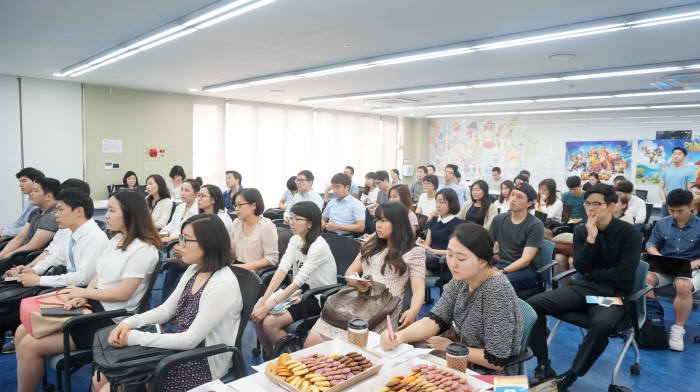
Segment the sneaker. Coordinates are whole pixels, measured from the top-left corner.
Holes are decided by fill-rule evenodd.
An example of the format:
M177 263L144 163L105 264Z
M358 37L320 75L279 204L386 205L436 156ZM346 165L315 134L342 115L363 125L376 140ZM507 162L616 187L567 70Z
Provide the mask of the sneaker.
M2 346L1 353L4 354L11 354L15 353L15 346L14 341L9 341L11 342L6 343Z
M530 381L530 385L533 386L540 384L546 380L552 378L556 376L556 372L550 367L550 363L548 360L546 364L538 364L534 371L534 377Z
M669 349L676 351L684 351L684 343L683 339L685 334L685 330L684 327L675 324L671 326L669 336Z

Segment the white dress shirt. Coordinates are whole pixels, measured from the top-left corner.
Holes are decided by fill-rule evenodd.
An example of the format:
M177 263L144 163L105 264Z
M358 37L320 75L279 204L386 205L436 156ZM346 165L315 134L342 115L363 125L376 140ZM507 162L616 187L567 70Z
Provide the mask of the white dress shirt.
M640 198L634 195L631 195L625 215L629 215L634 218L634 224L644 224L646 217L646 205L644 201Z
M40 276L51 266L63 265L69 270L66 274L40 277L40 285L50 287L63 287L71 285L82 286L87 286L95 274L97 259L102 255L108 242L108 237L92 219L84 223L73 233L68 228L67 236L59 240L61 245L49 250L49 254L33 268ZM75 241L72 248L73 263L71 262L70 251L71 238Z
M187 211L185 211L186 207L186 203L182 203L178 204L174 212L170 221L160 232L167 231L169 236L176 236L180 234L181 226L186 220L192 216L199 214L198 202L195 200Z

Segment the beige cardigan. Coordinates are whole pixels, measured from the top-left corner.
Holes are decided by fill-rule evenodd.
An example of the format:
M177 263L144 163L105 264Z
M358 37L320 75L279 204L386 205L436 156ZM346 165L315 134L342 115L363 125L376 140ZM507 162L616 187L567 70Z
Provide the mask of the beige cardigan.
M488 230L493 219L498 213L497 207L492 203L491 203L489 208L484 218L484 222L483 227ZM458 218L465 220L467 212L474 203L470 200L465 202L463 206L457 215Z

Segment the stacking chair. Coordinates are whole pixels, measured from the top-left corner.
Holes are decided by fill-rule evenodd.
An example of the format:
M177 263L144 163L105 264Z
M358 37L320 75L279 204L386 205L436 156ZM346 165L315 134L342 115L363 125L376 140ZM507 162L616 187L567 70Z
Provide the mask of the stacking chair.
M237 331L236 343L234 347L222 344L206 347L201 347L177 353L164 358L159 362L149 383L149 391L159 391L165 380L169 370L175 365L227 352L232 352L232 365L227 374L221 378L222 382L227 383L247 375L246 367L241 348L243 335L254 306L262 294L262 282L256 273L236 266L230 266L237 278L243 302L239 327Z
M506 366L517 364L519 364L518 374L527 374L526 366L526 361L533 357L533 353L529 346L529 340L532 329L537 319L537 315L533 308L528 303L522 299L519 299L519 303L523 325L523 335L522 337L520 353L509 358L506 363Z
M109 311L78 316L72 318L65 323L62 328L63 336L63 353L49 356L46 357L46 368L50 367L56 371L56 385L48 383L47 374L44 374L43 385L45 390L50 391L57 389L67 392L72 391L71 378L72 373L76 371L83 366L92 362L92 349L79 350L73 351L70 350L70 331L74 328L79 325L90 323L100 319L106 319L127 316L131 314L124 309ZM137 309L137 313L142 313L149 310L151 293L158 276L158 267L163 259L163 254L159 251L159 259L148 283L147 289L140 301Z
M329 233L323 233L322 236L327 242L335 259L338 275L344 275L348 267L352 264L359 252L360 248L360 243L348 237L338 235ZM303 319L294 322L285 327L285 330L288 334L275 345L273 356L278 356L283 352L292 352L302 348L305 339L309 330L319 318L321 316L311 316L307 315L307 310L305 307ZM338 277L338 283L305 291L302 296L301 303L306 304L308 299L316 295L321 295L321 307L323 307L325 300L331 295L335 293L345 286L346 282L343 278Z
M645 283L648 270L648 263L640 261L635 274L634 287L630 296L623 298L623 305L626 315L617 326L611 337L624 339L624 345L618 357L612 373L611 382L608 388L608 392L627 392L631 390L627 387L616 385L616 377L627 350L631 344L635 352L635 360L630 368L630 372L635 375L640 374L641 370L639 363L640 353L635 338L638 334L646 318L646 306L645 295L653 288ZM589 319L586 312L568 312L553 316L558 319L547 340L549 345L562 321L570 323L584 329L589 329ZM555 284L560 280L576 272L573 268L554 277Z
M531 262L535 268L537 276L537 286L518 292L516 292L519 298L526 299L538 293L551 289L552 285L553 269L558 264L554 261L554 250L556 246L553 242L547 240L543 240L542 246L536 254Z

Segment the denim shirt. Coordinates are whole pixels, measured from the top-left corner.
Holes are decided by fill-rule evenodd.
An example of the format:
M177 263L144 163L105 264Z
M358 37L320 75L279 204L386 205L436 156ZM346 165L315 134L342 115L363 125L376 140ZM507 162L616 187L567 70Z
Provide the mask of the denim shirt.
M697 216L691 215L691 218L683 228L679 228L675 220L671 215L663 218L657 222L646 245L647 248L654 247L658 249L661 254L665 256L681 258L693 261L700 258L700 220Z

